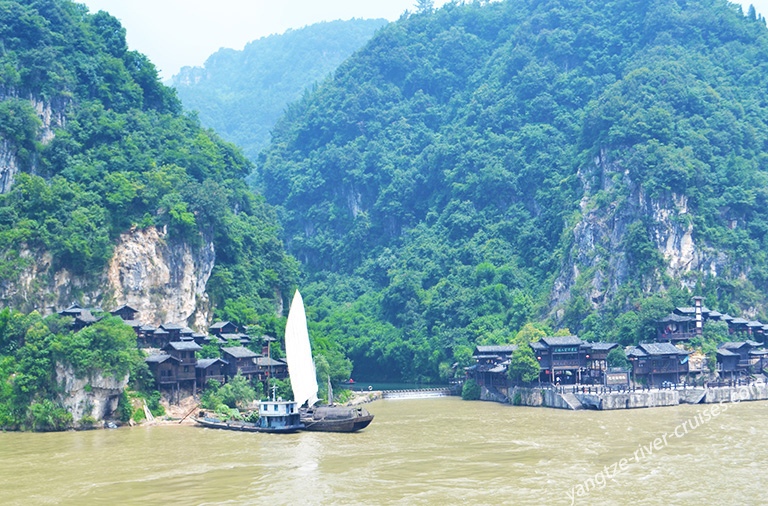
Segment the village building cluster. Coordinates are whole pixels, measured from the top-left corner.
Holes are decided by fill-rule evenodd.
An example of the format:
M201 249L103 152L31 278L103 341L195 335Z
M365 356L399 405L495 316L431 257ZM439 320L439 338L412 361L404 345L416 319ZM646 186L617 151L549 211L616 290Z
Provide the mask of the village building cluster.
M718 321L726 323L733 340L719 345L716 355L716 371L721 379L733 381L755 374L762 374L768 363L768 350L764 349L768 326L758 322L735 317L705 308L702 297L694 297L694 306L677 308L669 315L657 322L656 342L642 343L624 350L631 364L631 370L615 370L608 367L607 356L610 351L619 347L619 343L587 342L575 336L545 337L529 344L535 355L540 368L539 382L548 384L601 385L612 387L629 386L630 380L651 387L682 383L688 374L704 372L706 366L704 357L693 360L691 351L684 349L689 340L701 335L705 321ZM474 353L475 364L467 368L467 376L489 389L508 386L507 372L517 345L476 346Z
M181 390L196 392L211 380L215 380L222 384L238 374L250 380L265 381L269 378L284 379L288 377L287 364L282 360L271 357L271 345L276 339L270 336L253 337L240 331L236 325L227 321L213 323L206 333L195 332L188 327L172 323L164 323L156 327L143 323L136 319L138 311L127 305L122 305L109 313L119 317L136 332L138 347L149 353L145 360L156 381L158 389L169 391L177 396ZM75 304L59 312L60 315L73 317L73 327L78 330L98 321L91 310ZM197 358L197 353L210 343L219 346L220 358Z

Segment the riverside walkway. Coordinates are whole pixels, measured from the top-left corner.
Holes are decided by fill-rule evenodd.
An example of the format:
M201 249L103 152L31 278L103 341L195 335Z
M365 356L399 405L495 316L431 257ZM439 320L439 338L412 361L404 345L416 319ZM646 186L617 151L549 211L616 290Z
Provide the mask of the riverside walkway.
M444 388L405 389L401 390L382 390L382 399L418 399L439 397L443 397L451 395L451 390L446 387Z

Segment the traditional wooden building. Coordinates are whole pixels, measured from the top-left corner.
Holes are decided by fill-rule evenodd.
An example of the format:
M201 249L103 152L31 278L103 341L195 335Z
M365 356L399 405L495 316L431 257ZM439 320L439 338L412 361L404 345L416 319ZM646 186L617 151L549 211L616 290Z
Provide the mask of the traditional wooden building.
M480 385L490 389L495 387L499 388L507 386L507 372L511 355L519 348L515 345L479 345L474 349L473 357L476 363L466 369L467 375L473 379Z
M537 342L529 343L533 349L540 367L540 381L558 384L573 384L581 382L581 375L586 368L586 350L581 347L586 343L576 336L564 336L560 337L545 337Z
M647 385L655 387L667 382L677 384L689 371L688 365L689 352L676 347L670 343L649 343L641 344L632 349L627 355L632 364L635 381L645 381Z
M167 345L171 340L171 336L169 332L162 328L162 326L153 331L148 337L149 341L149 347L157 348L161 349Z
M238 329L236 325L228 321L220 321L212 324L209 328L209 333L219 336L223 334L234 334L238 333Z
M287 365L284 361L265 356L259 356L254 359L257 367L257 371L256 375L259 381L265 381L270 378L275 379L284 379L288 378L288 369Z
M132 307L128 305L124 304L116 309L109 312L113 315L117 316L124 320L129 321L136 319L136 315L139 311Z
M224 347L221 349L222 357L228 364L225 369L225 373L228 378L234 377L238 373L249 379L258 374L258 367L254 359L260 356L260 355L242 346L236 346L234 347Z
M73 303L67 308L58 312L59 315L64 316L74 317L78 316L83 309L78 303Z
M738 376L758 373L762 372L766 354L768 351L759 349L763 344L750 340L745 341L731 342L722 343L718 348L717 353L717 369L722 377L729 377L733 379Z
M605 372L608 368L607 357L610 351L619 347L619 343L595 342L585 342L582 346L585 362L581 380L582 383L604 383L604 376Z
M168 333L168 338L169 342L174 341L181 341L181 332L184 326L170 322L160 324L160 329L162 329Z
M224 360L220 358L213 358L209 359L198 359L195 368L197 384L202 388L206 385L209 380L215 380L222 384L226 382L226 366L229 364Z
M157 385L158 389L178 387L178 367L181 361L177 358L166 353L162 353L148 356L145 361L148 365Z
M193 342L173 341L167 344L162 350L179 360L179 368L176 379L180 382L194 382L196 377L195 370L195 366L197 361L195 353L201 350L200 346Z

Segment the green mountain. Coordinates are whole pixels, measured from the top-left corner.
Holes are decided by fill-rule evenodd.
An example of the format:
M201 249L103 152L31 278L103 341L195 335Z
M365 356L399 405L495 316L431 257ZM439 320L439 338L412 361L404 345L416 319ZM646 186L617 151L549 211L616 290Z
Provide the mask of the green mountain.
M393 378L435 378L455 363L464 365L474 344L508 342L527 323L544 320L554 328L566 327L586 338L634 342L649 337L649 323L696 292L714 309L765 318L768 292L768 100L768 32L764 23L724 0L517 0L496 2L451 3L438 10L425 10L387 26L312 93L290 107L275 129L273 141L257 162L260 190L280 210L287 249L305 265L311 282L304 291L317 336L344 345L359 374Z
M377 30L388 22L383 19L354 19L346 21L323 22L281 34L268 36L247 44L243 50L222 49L210 56L203 67L184 67L171 81L186 109L198 111L200 120L204 126L212 128L225 139L240 146L249 159L254 159L260 150L268 144L271 130L289 102L297 101L309 87L325 78L345 59L367 42Z
M19 1L1 0L0 7L0 191L0 289L2 304L26 311L38 309L44 314L78 299L107 308L129 296L148 274L142 265L127 275L123 267L140 264L133 259L114 266L113 254L126 233L156 230L154 248L168 252L171 274L158 275L158 286L173 285L181 275L200 279L198 289L179 288L203 314L210 304L220 315L245 324L257 314L274 315L299 273L296 261L286 255L278 236L279 224L272 208L248 189L243 178L252 171L252 164L234 147L184 113L174 91L160 84L155 67L144 55L127 49L124 30L117 20L104 12L89 14L85 7L66 0ZM173 314L180 318L190 317L190 310L156 310L157 319ZM204 263L212 272L189 272ZM193 265L188 258L206 257ZM162 306L157 293L151 303Z

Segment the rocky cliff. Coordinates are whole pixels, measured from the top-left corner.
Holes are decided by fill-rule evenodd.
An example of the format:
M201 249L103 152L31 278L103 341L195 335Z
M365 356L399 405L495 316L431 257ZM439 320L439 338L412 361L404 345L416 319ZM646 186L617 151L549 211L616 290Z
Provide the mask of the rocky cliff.
M173 244L168 242L166 233L153 227L142 230L134 229L121 235L106 273L107 282L116 306L127 303L138 310L140 321L158 324L164 322L185 322L197 328L206 328L211 318L209 301L205 289L215 263L214 244L206 239L199 248L192 248L187 243Z
M711 275L716 276L733 265L727 255L696 240L693 220L688 207L688 197L671 193L650 196L621 162L612 160L603 151L594 161L594 166L578 173L583 190L578 221L573 228L569 257L555 283L551 299L553 308L561 308L569 300L577 286L586 287L584 291L594 308L598 308L602 302L613 297L627 279L641 275L630 264L626 241L629 227L639 222L650 231L651 242L662 259L668 276L691 288L700 276ZM663 280L654 275L643 280L645 291L650 292L663 286ZM625 191L628 197L620 197Z
M66 120L63 112L67 106L67 102L60 100L54 104L38 98L31 96L27 98L34 109L41 123L37 133L36 140L44 146L52 141L55 135L54 130L65 126ZM13 184L15 176L21 169L21 164L18 158L19 147L0 135L0 194L7 193ZM29 170L32 174L36 171L37 160L33 156ZM9 93L0 93L0 100L10 97L15 97L15 93L12 89Z
M72 415L76 425L86 416L91 416L96 422L110 417L117 408L120 397L128 382L128 375L122 378L116 378L103 374L99 371L91 371L86 377L78 378L71 366L57 363L56 368L56 379L61 388L60 400L62 404Z
M66 269L54 270L50 253L24 249L19 255L24 261L24 267L14 277L3 277L0 283L0 299L7 305L25 311L36 310L45 315L55 312L77 301L84 305L101 307L107 311L126 303L139 310L138 318L143 322L155 324L166 322L185 323L197 328L206 328L211 318L211 309L205 289L215 262L214 246L210 240L203 240L197 248L186 243L169 241L165 232L154 227L144 229L133 229L121 235L114 248L113 256L102 275L92 278L76 276Z

